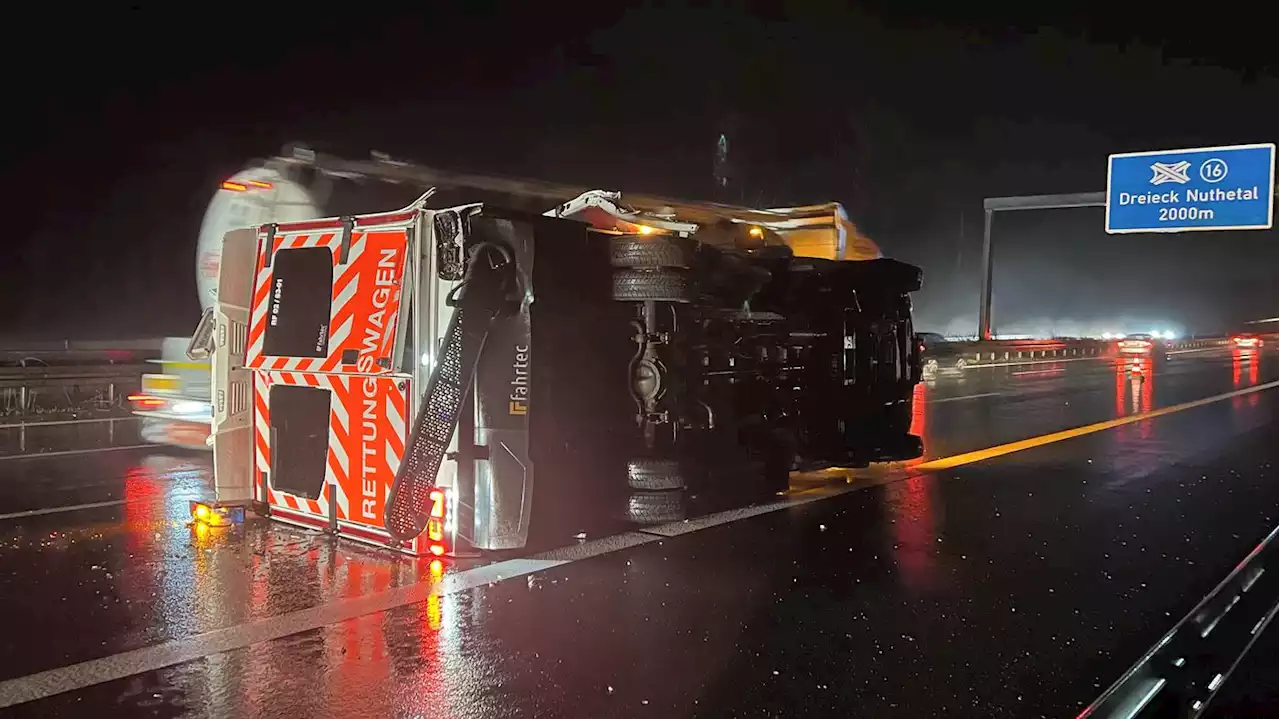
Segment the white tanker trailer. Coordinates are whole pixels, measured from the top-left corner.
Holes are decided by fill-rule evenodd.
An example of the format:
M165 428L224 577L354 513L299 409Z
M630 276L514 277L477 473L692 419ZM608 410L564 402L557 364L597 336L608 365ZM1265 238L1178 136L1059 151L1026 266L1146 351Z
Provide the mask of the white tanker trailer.
M321 217L323 213L312 189L290 175L288 167L275 168L268 164L243 170L222 183L206 210L201 224L196 251L196 285L202 311L208 312L216 298L223 237L232 230L273 222L287 222ZM133 413L143 418L140 433L144 441L195 449L206 449L213 418L209 360L201 355L191 356L188 351L193 339L188 337L165 338L156 372L143 375L140 393L129 397Z

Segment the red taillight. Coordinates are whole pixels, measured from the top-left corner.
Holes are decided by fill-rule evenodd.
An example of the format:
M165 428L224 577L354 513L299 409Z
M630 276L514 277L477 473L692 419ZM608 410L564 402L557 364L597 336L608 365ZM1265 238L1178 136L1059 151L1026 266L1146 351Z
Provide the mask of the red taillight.
M1232 337L1233 341L1238 345L1245 346L1256 346L1261 343L1259 339L1252 337Z
M166 405L166 400L159 398L146 395L129 395L128 400L134 404L136 408L143 409L153 409Z

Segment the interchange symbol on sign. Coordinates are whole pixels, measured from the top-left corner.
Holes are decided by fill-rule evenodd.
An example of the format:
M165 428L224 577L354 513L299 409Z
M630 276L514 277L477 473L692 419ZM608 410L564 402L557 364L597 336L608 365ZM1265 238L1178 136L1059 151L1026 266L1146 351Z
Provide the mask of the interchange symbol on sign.
M1173 164L1162 163L1158 162L1151 164L1150 169L1154 172L1149 184L1158 185L1168 182L1175 182L1179 184L1184 184L1190 181L1188 173L1190 162L1184 160Z

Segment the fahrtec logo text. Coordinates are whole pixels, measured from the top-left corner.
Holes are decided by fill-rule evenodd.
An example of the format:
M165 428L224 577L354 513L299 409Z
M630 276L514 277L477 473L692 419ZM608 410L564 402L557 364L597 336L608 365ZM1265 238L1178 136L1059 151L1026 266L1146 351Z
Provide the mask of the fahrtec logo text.
M509 407L509 415L514 416L522 416L527 414L528 410L529 388L529 347L517 345L515 349L515 355L512 367L513 371Z

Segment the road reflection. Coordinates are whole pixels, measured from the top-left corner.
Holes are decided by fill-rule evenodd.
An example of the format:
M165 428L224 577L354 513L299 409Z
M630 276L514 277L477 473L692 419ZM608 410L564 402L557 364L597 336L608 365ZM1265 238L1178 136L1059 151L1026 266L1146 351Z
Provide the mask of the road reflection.
M903 481L887 485L882 499L887 519L891 522L893 541L892 551L901 583L909 590L920 593L936 588L938 579L937 542L937 498L933 482L925 475L915 475Z
M1115 379L1114 412L1116 417L1137 415L1151 411L1154 407L1154 393L1156 381L1153 358L1149 356L1122 356L1113 359L1113 370ZM1153 429L1151 419L1139 421L1136 425L1124 425L1115 429L1117 439L1122 443L1136 437L1140 439L1150 439Z
M1258 384L1259 368L1262 359L1258 350L1249 348L1233 347L1231 351L1232 369L1232 385L1235 390ZM1252 393L1246 396L1240 396L1232 398L1232 408L1240 408L1246 406L1256 406L1260 400L1258 393Z

